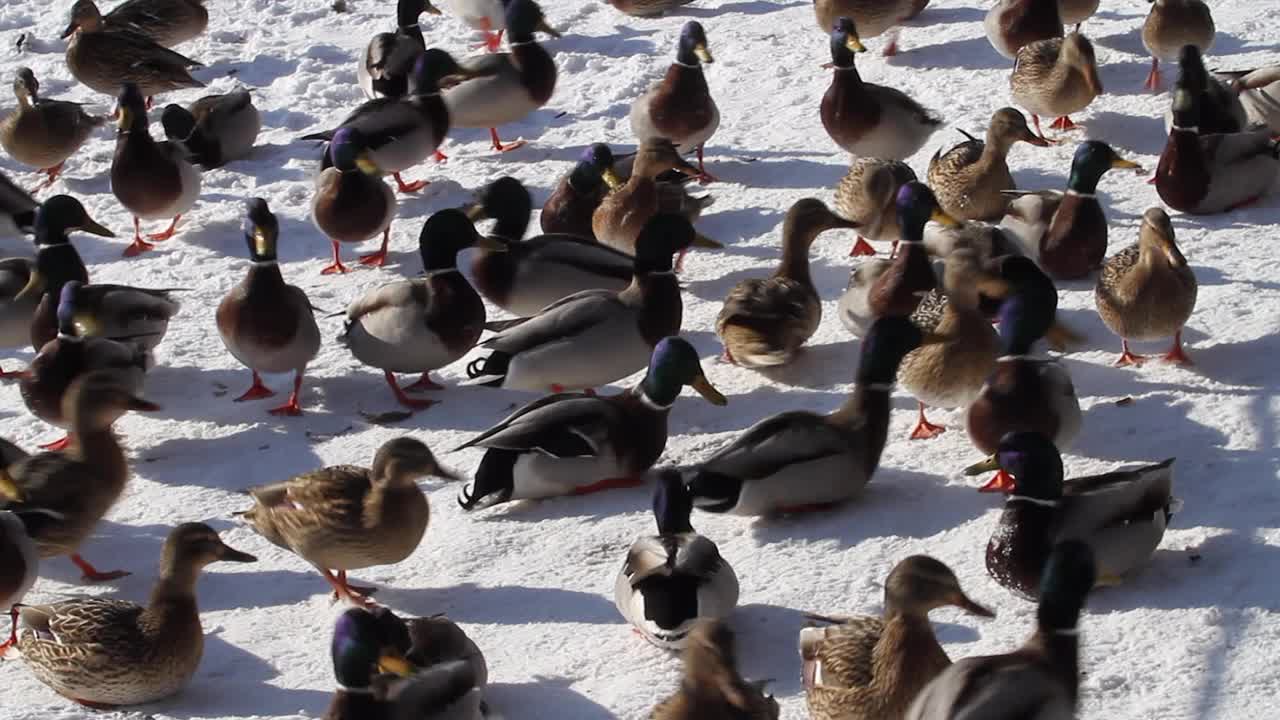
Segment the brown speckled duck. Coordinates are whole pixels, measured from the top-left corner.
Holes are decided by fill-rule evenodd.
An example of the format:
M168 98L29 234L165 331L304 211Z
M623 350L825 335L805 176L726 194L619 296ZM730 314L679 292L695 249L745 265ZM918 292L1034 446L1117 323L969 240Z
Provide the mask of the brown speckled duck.
M660 17L677 8L690 4L694 0L605 0L619 12L635 17Z
M889 37L882 51L883 56L895 55L898 50L897 42L900 30L899 24L922 11L924 3L913 0L814 0L814 9L819 29L824 32L830 32L842 17L850 18L856 24L860 38L865 39L888 33Z
M1201 53L1205 53L1212 47L1216 32L1215 26L1209 6L1201 0L1148 0L1152 6L1142 28L1142 40L1144 46L1152 57L1152 67L1145 83L1145 89L1158 90L1161 83L1159 64L1161 59L1168 61L1177 57L1184 46L1192 45Z
M203 83L193 78L188 69L202 64L166 48L144 35L130 29L114 29L104 21L94 4L86 0L79 0L72 8L70 23L61 37L71 37L66 50L66 63L72 75L79 81L97 92L113 96L118 94L123 83L134 83L149 100L152 96L184 88L203 87Z
M1059 0L997 0L985 16L984 26L988 39L995 50L1006 58L1014 59L1021 48L1030 43L1047 39L1063 37L1064 31Z
M208 12L203 0L128 0L115 7L104 16L100 12L93 0L77 0L72 9L73 17L83 17L87 20L97 18L107 30L131 32L141 34L161 46L171 47L204 34L208 24Z
M1019 50L1010 80L1011 95L1016 103L1030 112L1037 132L1043 138L1039 120L1041 116L1057 118L1049 127L1068 131L1078 127L1068 116L1086 108L1103 90L1097 70L1095 55L1092 43L1078 32L1072 32L1065 37L1038 41L1024 46Z
M849 256L875 255L875 250L866 240L893 241L895 249L901 237L896 204L897 193L902 186L917 179L913 170L905 162L871 157L859 157L853 159L849 170L836 186L834 209L840 216L858 225L858 237Z
M699 171L681 157L672 142L660 138L643 141L638 151L630 178L618 189L608 194L592 215L592 227L598 242L630 255L636 254L636 243L647 222L658 214L677 214L695 220L703 206L710 204L708 200L690 198L681 191L676 194L664 191L657 180L659 175L672 170L690 176L697 176ZM717 249L720 245L698 234L694 246ZM695 204L695 208L688 207L689 202Z
M106 122L106 118L88 115L79 103L41 98L39 94L39 83L30 68L21 67L17 70L13 87L19 106L0 121L0 145L17 161L46 173L47 179L33 191L37 192L52 185L62 170L64 162L82 146L92 133Z
M737 670L736 639L727 624L719 620L706 620L691 631L683 657L683 676L677 693L655 705L649 720L778 720L780 713L778 702L763 691L768 681L746 681Z
M658 139L669 140L682 154L697 149L699 175L703 181L714 180L705 170L703 152L705 143L715 132L720 122L720 113L710 93L702 67L713 62L702 24L691 21L683 26L678 42L676 57L662 81L643 94L632 104L629 115L632 131L641 143Z
M940 149L929 162L928 182L943 210L953 217L962 220L997 220L1004 215L1009 200L1000 191L1016 189L1006 159L1011 146L1020 141L1041 147L1050 143L1031 132L1022 113L1010 106L997 110L992 116L984 142L964 133L969 139L943 153Z

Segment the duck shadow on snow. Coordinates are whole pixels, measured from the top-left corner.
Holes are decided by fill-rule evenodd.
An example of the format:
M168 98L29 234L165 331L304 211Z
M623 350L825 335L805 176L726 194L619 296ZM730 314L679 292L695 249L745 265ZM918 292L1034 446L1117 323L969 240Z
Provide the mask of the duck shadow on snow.
M910 45L913 38L924 38L928 32L909 32L903 32L903 43L909 48L897 56L891 56L890 60L902 58L890 64L922 69L947 67L974 70L1012 70L1013 61L1005 58L996 52L985 35L959 40L953 40L941 44L916 47Z
M720 157L722 152L713 147L711 151L712 157L708 158L709 171L724 183L734 183L753 188L797 188L832 187L847 173L847 168L839 164L817 162L796 157L807 153L784 151L778 151L774 157L758 151L734 151L725 158ZM812 153L813 157L832 157L838 154L834 153ZM708 187L715 194L715 184Z
M424 616L444 612L453 620L463 623L518 625L534 623L583 623L599 625L613 625L621 622L612 600L597 594L554 588L544 588L507 585L480 587L470 582L446 588L384 588L379 590L377 599L407 615Z
M179 438L167 439L145 450L138 459L135 468L139 475L155 482L167 484L180 481L182 485L204 487L237 493L254 486L283 481L295 475L314 470L321 465L321 458L315 453L314 445L298 427L269 427L264 424L250 425L237 434L216 438ZM205 456L197 466L187 466L188 458ZM264 462L244 464L245 458L259 458ZM373 458L360 458L361 463L368 463ZM246 510L250 503L246 497Z
M553 720L569 717L593 718L612 716L608 709L572 689L573 678L537 676L532 681L524 683L489 683L485 690L485 699L493 709L505 717L535 720L542 718Z
M1085 124L1085 135L1092 140L1103 140L1122 153L1126 150L1131 152L1158 156L1163 150L1166 140L1163 117L1138 116L1108 111L1091 113ZM1154 172L1154 168L1143 168L1149 172Z
M668 13L667 16L685 16L693 18L718 18L729 14L758 15L764 15L794 7L808 6L809 2L776 3L772 2L758 1L754 2L735 2L720 5L714 8L708 8L692 6L685 6Z
M474 521L489 523L508 523L512 522L535 523L549 520L574 519L588 523L607 522L613 518L648 507L653 493L653 473L649 472L644 475L645 484L634 488L618 489L581 496L570 496L533 500L522 500L502 504L491 509L474 511ZM660 459L657 465L663 465Z

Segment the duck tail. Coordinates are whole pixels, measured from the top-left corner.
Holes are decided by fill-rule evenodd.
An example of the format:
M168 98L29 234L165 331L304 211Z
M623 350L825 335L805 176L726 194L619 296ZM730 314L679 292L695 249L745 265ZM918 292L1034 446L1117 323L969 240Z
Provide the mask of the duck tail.
M519 455L517 451L494 448L487 451L475 473L473 482L468 486L464 485L460 492L457 500L460 507L466 511L498 504L511 500L514 493L514 467Z
M482 385L492 387L501 387L507 373L510 359L510 355L499 351L494 351L490 355L472 360L467 366L466 370L469 380L466 384L475 385Z
M309 134L298 138L298 141L319 141L328 142L332 140L334 134L334 130L326 130L321 132Z

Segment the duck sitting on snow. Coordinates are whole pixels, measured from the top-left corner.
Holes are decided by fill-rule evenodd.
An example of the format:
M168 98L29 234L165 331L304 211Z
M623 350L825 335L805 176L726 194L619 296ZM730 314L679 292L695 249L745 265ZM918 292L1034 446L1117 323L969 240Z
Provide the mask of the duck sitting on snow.
M191 155L191 160L206 170L214 169L247 156L252 149L261 128L261 115L252 100L251 92L246 88L229 93L203 96L186 108L175 104L167 105L162 112L161 121L168 139L180 142Z
M640 142L664 139L673 143L681 154L696 150L701 181L707 182L715 179L705 171L704 145L718 129L720 114L706 81L703 66L713 62L705 31L699 22L690 21L683 26L678 40L676 57L661 81L652 87L633 102L629 114L632 131Z

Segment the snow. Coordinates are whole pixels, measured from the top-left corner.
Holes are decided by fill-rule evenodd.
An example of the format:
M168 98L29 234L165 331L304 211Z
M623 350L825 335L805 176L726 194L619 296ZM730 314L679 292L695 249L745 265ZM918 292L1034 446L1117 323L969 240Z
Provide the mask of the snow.
M723 121L707 151L716 202L697 227L729 247L688 257L685 332L703 354L708 377L731 401L721 410L688 393L674 407L665 462L697 463L761 417L786 409L830 410L849 390L858 351L833 313L849 271L850 232L830 233L815 244L812 271L824 299L824 323L799 362L767 375L719 363L713 316L733 283L771 271L786 207L806 195L829 200L849 161L824 134L816 108L829 81L827 36L817 30L808 1L704 0L663 19L630 19L598 0L549 0L547 15L566 38L547 42L561 71L553 102L502 133L531 140L526 149L496 156L483 129L454 131L445 149L451 160L407 172L434 181L419 197L401 197L388 268L321 278L330 248L307 218L318 147L293 138L334 124L361 100L354 65L370 35L394 26L394 1L350 0L343 15L322 0L210 0L210 32L178 49L209 66L195 73L217 91L251 85L265 125L252 157L205 175L202 196L175 239L137 259L120 258L132 222L108 190L113 138L105 129L74 157L56 191L75 195L120 238L74 237L94 280L188 289L145 392L165 410L117 423L136 470L128 491L83 551L99 567L132 569L134 575L103 586L82 586L67 559L47 561L29 603L91 593L145 602L165 533L179 521L209 521L233 547L258 555L258 564L212 566L200 585L200 602L207 638L203 663L189 688L174 698L126 714L162 718L317 717L335 686L327 650L333 616L326 584L301 560L272 546L231 517L249 503L236 491L330 463L367 463L382 441L409 432L445 453L533 396L484 388L458 388L465 360L444 370L440 404L392 427L372 426L359 413L394 409L379 373L358 365L337 342L341 319L321 317L326 344L308 372L302 419L271 418L265 402L232 403L250 377L221 346L212 316L216 303L249 267L239 227L245 197L264 196L281 220L281 259L287 279L304 287L317 307L335 313L368 288L420 271L415 241L426 215L464 202L485 182L510 173L529 185L538 207L584 147L598 140L629 147L628 103L664 72L686 19L704 23L717 61L707 72ZM1090 598L1083 628L1081 716L1127 720L1272 716L1279 687L1271 652L1280 636L1275 578L1280 571L1280 505L1275 492L1280 385L1273 370L1280 280L1271 239L1280 204L1274 196L1251 208L1216 217L1174 216L1179 243L1200 280L1199 304L1185 335L1195 367L1112 368L1119 346L1094 311L1091 281L1062 286L1062 318L1089 337L1083 349L1065 357L1085 409L1085 431L1065 460L1071 476L1177 455L1175 490L1186 502L1145 574ZM400 565L353 573L381 587L377 599L406 615L449 613L484 649L491 667L490 702L508 718L638 718L677 686L679 659L639 641L612 607L612 581L634 536L652 531L648 488L502 507L465 517L454 501L458 486L429 482L433 521L419 552ZM972 597L998 611L997 621L978 621L949 608L934 613L940 637L952 657L1008 651L1033 628L1034 609L987 578L982 555L1000 505L958 472L979 457L964 435L962 412L935 411L931 418L956 427L933 441L906 441L916 404L899 392L882 466L861 502L815 517L765 522L697 514L694 526L717 542L742 579L742 604L733 616L745 675L772 678L786 718L806 717L795 642L804 610L834 614L879 613L884 576L905 555L927 552L951 565ZM1009 62L990 48L981 28L986 4L937 0L902 32L902 55L885 60L877 38L857 61L864 78L903 89L949 121L910 162L922 177L932 152L962 139L955 127L980 133L992 111L1008 102ZM1095 41L1105 94L1080 116L1087 132L1152 170L1165 140L1160 118L1169 96L1141 90L1149 64L1138 34L1147 3L1106 3L1083 30ZM31 65L48 96L112 105L70 79L58 40L71 2L0 1L0 43L10 50L6 69ZM1246 68L1274 61L1277 2L1225 0L1212 4L1219 32L1209 67ZM19 661L0 664L0 714L12 720L82 717L85 713L36 681ZM1135 241L1142 211L1160 201L1142 177L1113 171L1099 184L1115 251ZM1051 148L1015 147L1009 160L1020 188L1062 188L1078 136ZM13 384L0 386L0 434L28 448L56 437L56 430L31 421ZM423 16L427 41L462 56L475 40L456 17ZM460 471L474 471L479 450L442 456ZM35 177L5 157L0 168L31 186ZM25 242L0 241L5 256L30 252ZM189 102L202 92L185 90L159 100ZM277 375L267 382L283 393L290 378Z

